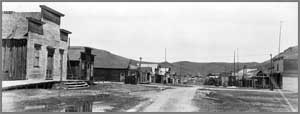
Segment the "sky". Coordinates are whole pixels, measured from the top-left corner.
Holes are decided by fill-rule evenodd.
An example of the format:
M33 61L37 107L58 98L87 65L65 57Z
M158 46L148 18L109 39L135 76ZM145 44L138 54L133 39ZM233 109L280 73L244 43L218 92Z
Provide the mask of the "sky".
M41 10L39 5L46 5L64 14L62 18L61 27L72 32L70 36L71 42L71 46L86 46L106 50L121 56L137 60L141 57L143 61L160 62L165 61L165 48L166 50L166 57L168 62L184 61L201 62L233 62L234 52L238 53L238 62L262 62L270 58L270 54L278 54L279 41L280 21L283 21L281 33L281 51L291 46L296 46L298 43L298 2L292 2L220 2L143 2L66 2L38 2L32 3L26 2L22 3L14 2L5 2L1 4L4 11L29 12L38 12Z

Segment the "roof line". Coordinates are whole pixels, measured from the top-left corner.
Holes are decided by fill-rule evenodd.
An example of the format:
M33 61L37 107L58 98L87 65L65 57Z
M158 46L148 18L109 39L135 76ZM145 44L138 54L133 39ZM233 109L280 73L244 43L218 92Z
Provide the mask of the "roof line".
M56 14L56 15L60 16L64 16L65 15L61 13L45 5L40 5L41 8Z
M30 17L26 17L27 19L38 24L42 24L41 25L46 23L44 22L43 22L40 20Z
M73 33L65 29L60 29L60 31L68 34L69 34Z

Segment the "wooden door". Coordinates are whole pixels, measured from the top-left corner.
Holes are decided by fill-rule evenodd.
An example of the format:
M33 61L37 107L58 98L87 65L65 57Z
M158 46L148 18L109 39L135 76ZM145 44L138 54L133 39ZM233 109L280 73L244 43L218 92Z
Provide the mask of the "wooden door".
M54 53L54 49L48 48L47 64L46 76L46 80L52 80L53 78L53 65L54 61L53 57Z
M90 80L91 74L91 67L89 63L87 63L86 67L87 65L86 70L86 80Z
M63 56L64 50L60 50L60 80L62 80L63 74Z

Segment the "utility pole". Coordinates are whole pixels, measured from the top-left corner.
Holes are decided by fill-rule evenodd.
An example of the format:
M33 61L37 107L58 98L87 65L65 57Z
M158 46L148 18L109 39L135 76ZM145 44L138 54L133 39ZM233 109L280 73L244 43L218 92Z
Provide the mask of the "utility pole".
M282 32L281 28L282 30L282 25L283 21L280 21L280 25L279 38L279 43L278 52L278 56L280 54L280 50L281 38L281 30Z
M167 62L166 55L166 47L165 50L165 62Z
M241 70L239 68L239 56L238 47L237 50L237 71Z
M180 79L182 79L181 68L181 63L179 63L180 65L180 77L179 75Z
M233 76L234 76L233 81L233 85L236 86L236 71L235 62L236 50L234 50L234 63Z
M235 55L235 49L234 51L234 65L233 74L235 77L235 57L236 53Z
M271 65L270 70L269 80L270 90L273 91L273 87L272 76L271 76L273 72L272 73L273 67L272 58L272 54L270 54L270 63L271 63L270 67Z
M139 75L138 82L141 82L142 74L141 69L141 65L142 57L138 58L140 59L139 66Z
M243 70L242 85L245 86L245 72L248 72L244 70L246 70L246 65L244 65Z

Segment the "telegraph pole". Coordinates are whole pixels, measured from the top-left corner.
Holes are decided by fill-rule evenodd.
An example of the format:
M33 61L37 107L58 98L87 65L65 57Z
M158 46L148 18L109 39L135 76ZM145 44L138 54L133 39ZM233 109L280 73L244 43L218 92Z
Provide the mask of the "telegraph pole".
M272 73L273 67L272 58L272 54L270 54L270 62L271 64L270 67L271 65L270 69L269 82L270 86L270 90L273 91L273 83L271 78L273 77L271 76L273 72Z
M239 56L238 47L237 50L237 71L239 71Z
M165 62L167 62L166 55L166 47L165 50Z
M142 57L138 58L140 59L139 66L139 75L138 82L142 81L141 80L142 74L141 69L141 65Z
M181 79L182 79L181 68L181 63L179 63L180 65L180 77L179 75L180 79ZM182 81L183 80L181 80L181 81Z
M245 85L245 75L246 71L245 73L246 68L246 64L245 66L244 64L243 71L242 84L244 87Z
M280 54L280 49L281 37L282 25L283 21L280 21L280 26L279 37L279 41L278 54Z
M235 76L235 54L236 56L235 51L234 49L234 67L233 72L234 74L233 75Z

